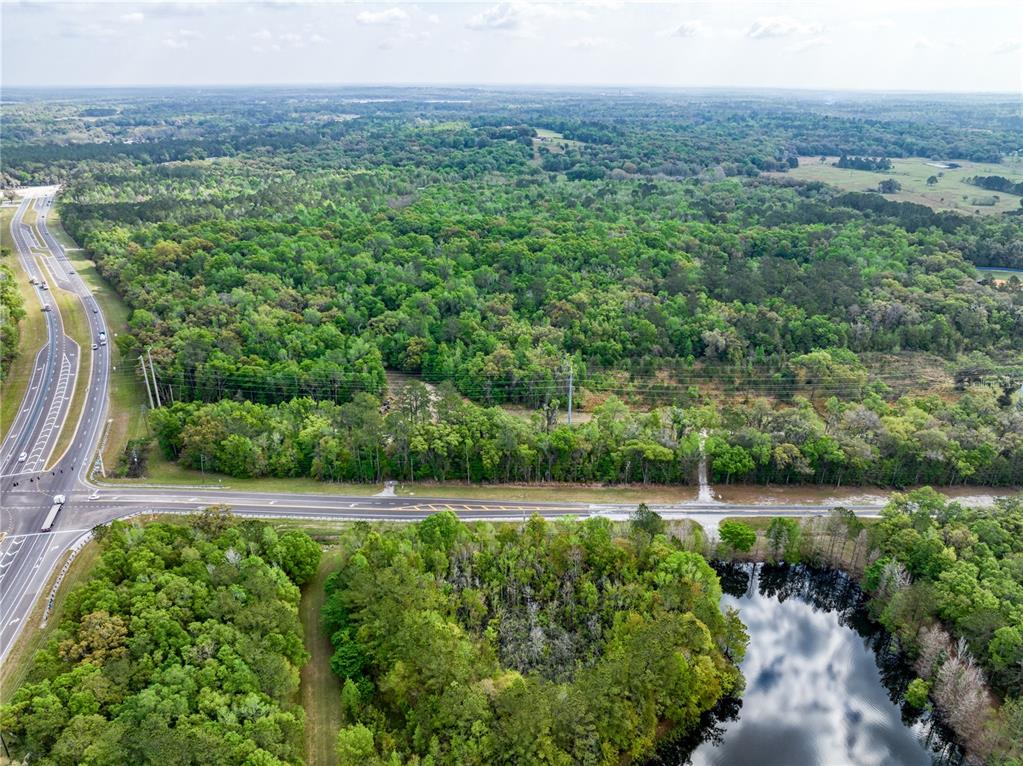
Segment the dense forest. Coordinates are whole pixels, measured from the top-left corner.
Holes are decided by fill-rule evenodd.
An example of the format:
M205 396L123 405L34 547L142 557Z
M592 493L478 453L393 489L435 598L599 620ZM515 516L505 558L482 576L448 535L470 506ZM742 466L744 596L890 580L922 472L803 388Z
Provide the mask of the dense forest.
M820 413L803 397L780 410L767 399L724 405L712 403L662 407L639 413L613 397L595 407L590 420L573 426L555 423L549 409L526 420L499 407L485 407L465 400L448 384L439 387L434 397L422 384L414 383L398 391L384 415L378 397L360 392L345 404L299 398L275 406L225 399L212 404L176 403L152 413L151 426L162 453L188 467L217 471L236 477L309 476L326 481L378 482L385 479L487 482L545 481L685 484L694 482L700 455L700 431L708 433L704 445L713 481L891 485L976 483L1014 485L1023 477L1023 412L1004 405L1004 390L974 385L954 405L937 396L903 397L891 404L871 393L862 402L843 402L832 396Z
M719 404L711 446L719 480L895 484L1018 481L1023 431L1015 391L1023 380L1023 290L980 280L974 266L1023 267L1023 217L970 217L784 177L800 155L833 155L883 168L887 158L911 155L996 160L1019 147L1020 130L998 99L979 98L973 116L958 98L922 106L914 96L869 109L860 98L786 101L764 95L627 94L607 100L587 91L545 94L400 90L343 92L282 90L265 99L258 92L93 94L62 101L15 100L3 107L12 144L3 161L7 179L66 181L60 200L62 220L131 308L130 330L114 339L126 355L150 347L162 398L176 407L154 418L165 454L235 475L307 475L368 481L383 477L500 480L687 481L700 406ZM386 375L393 371L434 384L449 382L486 424L456 437L463 415L446 421L430 408L402 421L389 416L396 394ZM566 403L570 376L577 410L620 400L631 409L613 445L591 427L553 428ZM537 415L515 421L492 407L523 404ZM371 420L379 432L356 443L339 441ZM493 450L471 449L476 438L501 444ZM798 434L773 421L807 421Z
M307 661L298 614L299 586L316 572L321 548L302 532L277 532L266 523L236 522L227 514L210 509L185 524L149 523L141 526L119 522L96 530L102 553L87 582L67 596L61 624L33 661L28 679L0 710L0 725L10 754L30 758L30 763L63 766L82 764L234 764L252 766L302 763L304 712L294 701L301 666Z
M11 363L17 354L20 336L20 322L25 316L24 302L15 279L14 274L8 263L0 263L0 381L6 380ZM6 257L7 252L5 247L4 253Z
M330 665L343 680L344 724L338 736L337 751L342 766L385 764L618 764L650 754L656 739L667 732L692 730L722 696L741 692L743 680L735 665L743 656L747 636L735 613L720 612L721 587L714 571L701 556L668 539L656 514L638 512L624 537L604 518L553 524L535 516L522 527L463 524L448 511L413 526L376 531L357 524L343 546L344 566L328 579L323 618L335 649Z

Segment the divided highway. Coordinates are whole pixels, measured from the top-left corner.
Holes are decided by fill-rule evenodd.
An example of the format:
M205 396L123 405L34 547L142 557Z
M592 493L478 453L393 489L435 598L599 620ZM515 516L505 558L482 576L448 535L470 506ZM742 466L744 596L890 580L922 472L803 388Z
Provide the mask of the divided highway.
M0 657L2 661L56 564L76 536L60 530L62 520L52 535L38 532L55 495L69 495L82 488L106 416L109 363L107 347L100 344L100 333L107 330L97 302L68 260L64 250L47 229L46 221L57 187L27 189L11 222L11 234L22 267L36 282L35 291L39 304L25 309L38 312L46 305L47 341L38 354L22 405L0 449L0 533L5 537L0 547ZM79 297L88 319L93 350L91 364L83 369L79 346L65 334L64 323L54 293L58 288ZM80 422L70 445L61 456L53 453L66 422L76 386L87 386ZM25 224L25 214L32 209L36 214L36 225Z

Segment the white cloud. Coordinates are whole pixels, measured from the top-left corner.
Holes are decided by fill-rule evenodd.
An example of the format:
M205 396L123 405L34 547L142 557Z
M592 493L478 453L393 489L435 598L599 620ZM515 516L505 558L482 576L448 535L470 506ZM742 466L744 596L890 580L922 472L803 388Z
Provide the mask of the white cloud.
M386 10L376 11L363 11L356 15L356 20L359 24L366 25L392 25L401 23L407 21L409 17L407 13L400 8L394 7Z
M992 53L999 54L1003 54L1012 53L1020 51L1023 46L1020 39L1009 39L994 48Z
M797 41L788 46L786 50L790 52L797 53L802 52L816 48L827 46L832 44L833 40L826 36L820 35Z
M931 39L923 36L917 36L913 42L913 46L914 48L923 50L932 49L937 47L937 43Z
M796 35L817 35L824 31L824 25L817 23L811 23L803 22L793 18L776 16L777 17L760 17L751 24L746 31L746 37L753 39L781 38Z
M689 20L683 22L674 28L669 32L670 36L684 38L691 38L708 36L711 31L709 26L702 21L698 20Z
M613 41L603 37L582 37L569 42L568 46L572 48L587 49L608 48L614 45Z
M205 0L181 0L169 2L154 2L145 4L146 12L151 15L167 17L184 16L195 16L204 15L209 8L209 3Z
M164 47L174 50L178 50L188 48L191 41L201 39L202 35L200 32L189 29L180 29L161 40Z
M273 35L267 28L263 28L251 34L251 36L254 40L261 41L268 41L273 39Z
M427 22L431 24L440 24L440 18L436 13L432 13L427 16Z
M90 23L80 26L67 26L62 29L60 33L62 36L70 38L97 38L104 39L113 38L121 36L121 32L113 28L104 26L97 23Z
M511 3L503 3L491 7L471 17L467 23L469 29L482 30L487 29L509 31L519 29L524 25L525 17L519 7Z
M120 16L120 20L127 23L141 23L145 18L144 13L137 11L123 14Z
M431 33L424 31L403 30L380 42L377 47L381 50L391 50L406 42L418 42L427 40L431 37Z
M532 21L545 19L549 20L560 19L585 20L591 18L590 13L580 5L564 3L536 3L517 0L511 2L503 2L488 8L469 18L465 25L470 29L481 31L492 30L524 34L533 34Z

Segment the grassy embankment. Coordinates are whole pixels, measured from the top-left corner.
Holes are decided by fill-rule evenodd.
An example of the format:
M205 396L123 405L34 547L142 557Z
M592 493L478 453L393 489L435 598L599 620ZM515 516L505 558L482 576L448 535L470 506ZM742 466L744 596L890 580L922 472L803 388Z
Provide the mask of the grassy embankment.
M922 204L937 210L950 210L966 214L998 214L1019 209L1021 196L989 191L965 182L968 177L997 175L1016 181L1023 181L1023 161L1000 163L979 163L966 160L952 160L962 167L951 169L945 169L926 164L931 161L924 158L892 159L893 169L879 172L839 168L832 165L838 158L829 156L823 164L819 157L799 157L800 166L785 173L772 173L767 175L823 182L847 191L874 191L881 180L892 178L899 182L903 188L895 194L884 195L888 199ZM936 184L928 185L926 180L932 176L939 178Z
M0 391L0 438L6 435L18 412L31 376L36 355L45 343L47 336L45 317L41 311L32 286L15 253L9 225L17 208L4 206L0 211L0 243L6 252L11 253L2 261L13 270L27 315L20 323L20 335L17 353Z
M0 702L6 702L22 683L28 679L33 655L46 644L53 632L59 625L63 616L64 605L68 594L73 588L82 583L90 576L101 552L98 544L91 540L78 554L68 571L56 595L54 606L45 628L38 628L45 610L46 599L66 558L58 564L25 622L25 625L0 668Z

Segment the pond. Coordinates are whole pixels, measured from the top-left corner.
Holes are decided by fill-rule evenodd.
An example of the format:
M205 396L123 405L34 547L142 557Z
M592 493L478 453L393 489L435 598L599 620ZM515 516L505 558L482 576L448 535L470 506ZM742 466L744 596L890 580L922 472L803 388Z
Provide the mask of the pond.
M722 605L737 608L750 633L750 643L742 668L748 684L741 699L724 702L698 734L664 743L648 766L879 766L883 765L928 766L960 763L963 758L940 723L902 703L905 688L915 675L891 644L890 637L867 619L863 594L851 579L839 572L798 567L747 564L719 566L725 596Z

